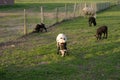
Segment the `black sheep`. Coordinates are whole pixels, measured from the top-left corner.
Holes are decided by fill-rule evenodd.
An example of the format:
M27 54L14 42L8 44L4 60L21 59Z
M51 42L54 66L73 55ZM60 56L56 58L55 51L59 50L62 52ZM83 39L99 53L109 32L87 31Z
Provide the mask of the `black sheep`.
M92 26L92 23L95 27L97 25L95 17L89 17L88 23L89 21L89 26Z
M43 28L47 33L47 27L46 29L45 24L41 23L42 24L37 24L35 28L35 31L33 32L43 32Z
M102 36L103 33L105 35L102 37L107 39L108 35L108 27L106 26L102 26L98 28L96 32L96 35L95 35L98 41L98 38L100 40Z

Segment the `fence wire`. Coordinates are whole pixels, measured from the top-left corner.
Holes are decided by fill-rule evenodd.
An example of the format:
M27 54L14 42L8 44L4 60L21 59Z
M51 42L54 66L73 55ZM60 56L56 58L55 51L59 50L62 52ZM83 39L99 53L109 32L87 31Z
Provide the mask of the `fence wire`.
M43 14L41 15L41 7L40 5L40 9L36 11L32 9L26 9L26 18L24 18L24 10L17 10L17 12L13 11L14 12L10 11L2 12L0 10L0 35L1 33L0 38L0 43L3 42L4 42L8 41L13 40L20 37L24 35L24 19L26 19L27 34L28 33L29 33L33 31L36 25L36 24L40 24L42 22L46 25L47 28L52 25L58 22L60 22L67 19L67 20L72 18L82 16L82 9L84 8L85 4L85 3L74 3L76 4L66 4L62 7L57 7L54 9L47 11L49 10L45 10L47 9L43 7L43 12L42 12ZM104 3L86 3L86 4L90 7L93 7L96 11L97 12L98 12L105 9L109 8L111 5L111 3L110 2L106 2ZM42 17L43 19L40 18ZM41 21L42 19L43 21Z

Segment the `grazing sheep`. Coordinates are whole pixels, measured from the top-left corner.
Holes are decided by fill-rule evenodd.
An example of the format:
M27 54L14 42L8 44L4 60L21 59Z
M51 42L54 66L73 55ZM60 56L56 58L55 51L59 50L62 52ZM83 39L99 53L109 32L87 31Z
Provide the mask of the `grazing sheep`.
M39 32L43 32L43 28L47 33L47 27L46 29L45 24L41 23L42 24L37 24L34 31L32 32L37 32L38 33Z
M89 15L87 16L92 16L96 17L96 11L91 7L93 6L89 7L85 4L85 6L82 10L83 12L84 17L85 16Z
M88 23L89 21L89 26L92 26L92 23L95 27L97 25L96 20L96 18L94 17L89 17Z
M102 26L98 28L95 36L96 36L97 40L100 40L102 36L103 33L105 35L102 37L107 39L108 35L108 30L107 26Z
M62 55L62 57L66 55L67 53L67 38L64 34L60 33L62 34L58 34L57 38L56 36L57 48L57 54L61 53Z

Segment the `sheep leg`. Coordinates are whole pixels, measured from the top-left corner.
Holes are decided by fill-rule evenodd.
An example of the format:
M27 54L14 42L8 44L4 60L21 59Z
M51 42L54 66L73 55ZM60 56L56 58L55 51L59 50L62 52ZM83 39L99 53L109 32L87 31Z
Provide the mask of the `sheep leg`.
M65 48L67 51L67 43L65 43Z
M103 38L107 38L104 36L106 36L105 32Z
M39 31L40 30L36 30L37 34Z
M61 56L64 57L64 53L63 51Z
M60 48L58 41L57 44L57 54L59 54Z
M95 27L96 25L96 21L92 24L94 24Z
M45 27L44 28L44 29L47 33L47 28Z
M59 54L60 48L59 46L57 49L57 54Z
M89 26L92 26L92 24L93 23L89 22Z
M38 32L40 31L39 28L35 28L35 32L39 33Z
M99 41L100 40L102 35L100 33L98 36Z

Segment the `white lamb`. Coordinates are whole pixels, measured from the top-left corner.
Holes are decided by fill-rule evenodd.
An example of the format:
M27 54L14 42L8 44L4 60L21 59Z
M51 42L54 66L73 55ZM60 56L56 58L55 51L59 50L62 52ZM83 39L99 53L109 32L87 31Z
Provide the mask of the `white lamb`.
M65 35L62 33L58 34L58 36L56 37L57 47L57 54L59 54L59 51L62 55L62 57L66 55L67 51L67 39L66 35Z

